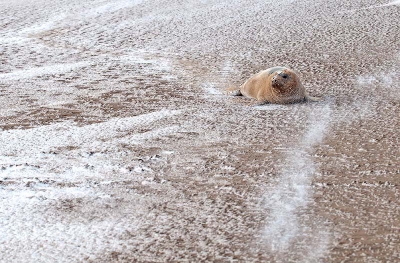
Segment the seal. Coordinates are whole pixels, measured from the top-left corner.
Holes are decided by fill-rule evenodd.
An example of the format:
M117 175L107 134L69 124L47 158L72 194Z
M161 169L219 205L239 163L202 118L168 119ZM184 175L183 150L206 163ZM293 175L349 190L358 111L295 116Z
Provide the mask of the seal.
M226 91L231 95L238 96L244 95L245 97L257 99L258 104L272 103L279 104L285 104L301 102L309 102L318 101L321 99L309 96L301 82L297 73L293 70L286 67L277 66L279 67L275 67L269 68L258 73L249 78L239 89L235 88L230 88Z

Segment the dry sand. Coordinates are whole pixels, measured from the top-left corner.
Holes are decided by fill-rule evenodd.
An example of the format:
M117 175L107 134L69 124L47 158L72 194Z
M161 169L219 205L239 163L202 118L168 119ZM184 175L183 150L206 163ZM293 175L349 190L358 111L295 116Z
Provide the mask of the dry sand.
M0 0L0 262L395 262L400 260L400 5L400 1L380 0L343 1L307 0L244 1L140 0L99 1ZM240 85L253 73L278 64L297 69L310 95L324 97L322 102L306 104L253 106L251 100L241 97L228 97L222 93L229 85Z

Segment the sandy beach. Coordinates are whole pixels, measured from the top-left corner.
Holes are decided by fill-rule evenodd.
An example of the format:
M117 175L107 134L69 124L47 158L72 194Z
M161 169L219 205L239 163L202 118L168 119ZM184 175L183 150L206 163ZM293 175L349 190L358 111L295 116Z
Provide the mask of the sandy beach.
M400 261L400 1L382 0L339 1L312 0L237 1L195 0L68 0L0 0L0 262L391 262ZM258 106L250 98L229 96L224 93L226 88L240 85L253 74L272 66L286 66L297 70L307 91L313 96L322 98L320 102L283 105L270 104Z

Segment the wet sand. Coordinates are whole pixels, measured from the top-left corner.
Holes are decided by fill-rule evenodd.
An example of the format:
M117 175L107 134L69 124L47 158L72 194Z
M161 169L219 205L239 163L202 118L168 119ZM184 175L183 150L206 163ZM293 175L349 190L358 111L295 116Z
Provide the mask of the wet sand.
M97 1L0 1L0 234L0 262L332 262L397 262L400 257L400 130L400 37L400 6L398 1L289 1L155 1L151 0ZM251 99L223 95L228 86L238 86L257 71L277 65L287 66L298 70L308 93L324 99L316 103L254 106Z

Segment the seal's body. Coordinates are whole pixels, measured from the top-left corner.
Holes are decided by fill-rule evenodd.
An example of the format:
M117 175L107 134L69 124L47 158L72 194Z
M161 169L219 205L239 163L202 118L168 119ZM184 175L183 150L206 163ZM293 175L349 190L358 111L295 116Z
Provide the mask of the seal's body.
M285 67L274 67L264 70L254 75L250 78L238 89L229 89L228 92L233 95L243 95L250 98L255 98L260 103L270 103L285 104L306 101L318 101L318 98L310 97L307 93L298 76L295 71Z

